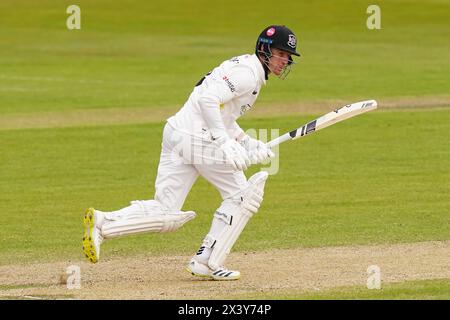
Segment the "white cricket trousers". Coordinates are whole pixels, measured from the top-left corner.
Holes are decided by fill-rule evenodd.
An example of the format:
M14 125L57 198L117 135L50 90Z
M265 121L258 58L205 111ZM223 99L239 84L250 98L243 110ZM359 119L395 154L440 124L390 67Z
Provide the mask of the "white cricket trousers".
M213 185L219 192L224 200L237 194L247 187L247 179L242 171L235 171L231 165L226 163L222 152L212 140L208 130L203 130L201 134L194 136L188 133L177 130L167 122L163 132L162 147L155 186L155 200L159 201L162 205L171 211L177 211L181 210L188 194L199 175L203 177Z

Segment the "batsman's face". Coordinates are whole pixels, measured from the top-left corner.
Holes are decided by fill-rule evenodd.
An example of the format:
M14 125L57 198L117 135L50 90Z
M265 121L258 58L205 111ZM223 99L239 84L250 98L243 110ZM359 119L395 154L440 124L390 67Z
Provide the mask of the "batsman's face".
M269 58L269 63L268 67L271 72L278 76L282 73L284 68L288 63L290 54L287 52L280 50L276 48L272 48L272 55L270 59Z

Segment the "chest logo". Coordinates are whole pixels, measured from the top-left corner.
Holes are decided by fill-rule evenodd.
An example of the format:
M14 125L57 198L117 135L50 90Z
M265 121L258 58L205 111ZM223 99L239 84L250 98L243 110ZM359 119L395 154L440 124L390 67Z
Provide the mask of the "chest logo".
M241 116L247 112L251 107L251 105L250 104L246 104L246 105L241 106L240 114Z

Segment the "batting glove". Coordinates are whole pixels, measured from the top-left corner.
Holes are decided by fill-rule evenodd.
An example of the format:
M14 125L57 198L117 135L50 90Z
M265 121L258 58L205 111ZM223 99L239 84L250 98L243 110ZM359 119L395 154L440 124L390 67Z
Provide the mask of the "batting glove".
M249 158L250 158L251 164L256 164L261 163L275 156L271 149L263 142L259 140L251 138L250 136L246 135L240 142L241 146L246 150Z

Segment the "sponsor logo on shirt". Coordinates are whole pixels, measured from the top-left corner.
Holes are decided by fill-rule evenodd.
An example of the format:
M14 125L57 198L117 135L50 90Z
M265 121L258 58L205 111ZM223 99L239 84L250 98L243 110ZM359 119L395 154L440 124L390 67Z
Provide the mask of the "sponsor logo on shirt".
M251 105L250 104L246 104L246 105L241 106L240 114L241 116L251 108Z
M226 75L225 77L224 75L223 79L226 83L231 91L231 92L235 92L236 90L236 89L233 83L231 83L231 82Z

